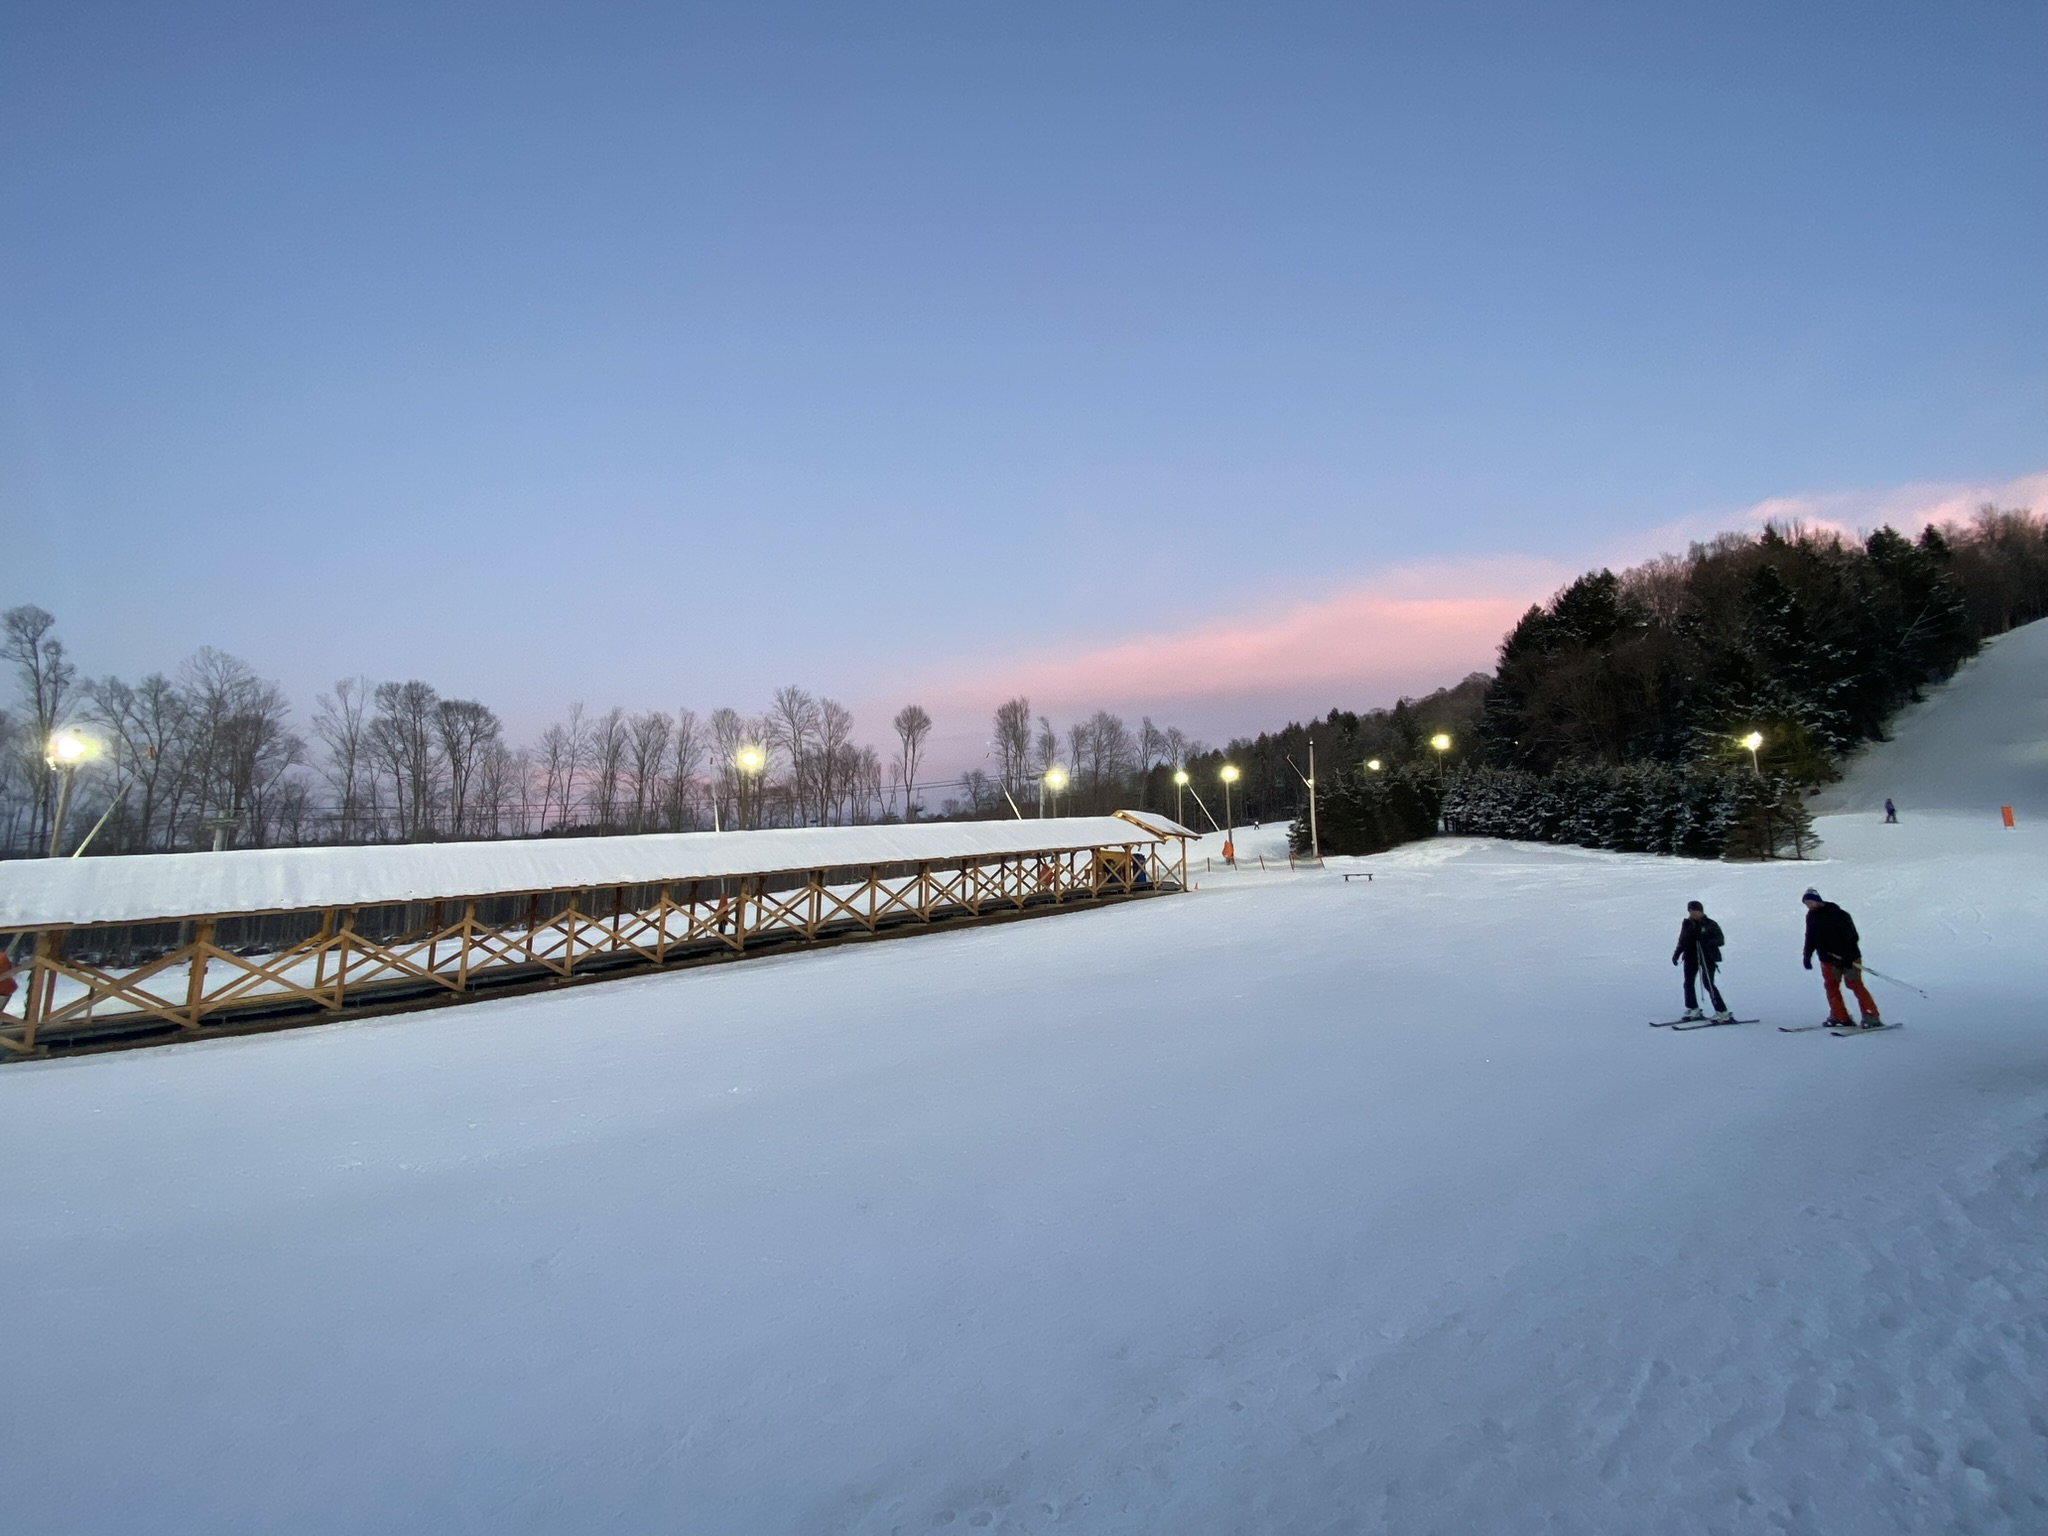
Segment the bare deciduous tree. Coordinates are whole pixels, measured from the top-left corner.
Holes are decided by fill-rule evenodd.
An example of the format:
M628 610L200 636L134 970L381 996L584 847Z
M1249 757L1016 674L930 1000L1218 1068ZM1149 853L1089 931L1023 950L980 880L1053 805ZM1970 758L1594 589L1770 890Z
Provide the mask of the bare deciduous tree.
M997 707L994 718L994 744L997 756L1001 788L1020 800L1026 795L1031 776L1032 718L1028 697L1017 696Z
M628 757L627 774L631 795L629 830L637 833L648 830L651 816L662 803L662 778L670 747L672 722L664 711L648 711L635 714L628 720Z
M289 793L289 772L304 760L304 742L289 729L290 705L278 685L259 678L242 660L209 647L200 649L186 664L183 682L194 724L193 738L200 783L199 811L250 846L269 843L280 799Z
M682 831L690 822L693 787L700 771L706 744L704 728L693 710L684 707L676 712L670 744L667 788L668 826L671 831Z
M493 711L476 700L441 700L435 711L435 726L447 776L447 825L451 836L462 837L471 834L473 787L486 752L501 739L501 724Z
M320 770L329 788L336 818L335 835L343 843L357 842L366 832L366 813L375 799L369 784L375 773L370 760L369 723L371 688L365 677L339 679L332 693L319 695L312 729L326 750Z
M827 698L820 701L815 759L814 785L820 826L838 819L850 792L857 762L857 752L849 745L854 721L851 712L835 700Z
M1040 779L1059 762L1059 736L1048 717L1041 715L1034 744L1036 757L1034 768L1034 776Z
M48 835L55 775L45 759L45 745L60 723L76 680L76 668L66 660L62 642L52 634L56 621L52 614L34 605L23 605L0 614L0 658L14 665L22 697L29 709L24 740L18 742L23 774L34 790L31 837L40 840Z
M915 787L924 746L932 729L932 719L920 705L910 704L903 707L891 722L900 743L899 769L905 796L904 820L914 822L917 809Z
M436 716L440 699L435 689L421 680L378 683L373 695L376 714L369 727L373 756L391 788L396 824L394 831L401 840L418 841L433 835L444 766L439 746Z
M620 794L629 754L630 733L623 710L615 707L599 719L590 730L591 810L600 834L608 834L617 828Z
M733 709L721 707L712 713L709 723L713 764L714 824L729 830L746 826L757 802L746 790L746 777L739 764L739 755L746 746L757 745L762 734L758 722L750 721ZM766 776L765 762L761 771L753 777L757 780Z
M776 691L765 723L764 744L780 752L789 766L788 790L800 820L813 797L811 792L821 720L817 701L802 688L790 685Z

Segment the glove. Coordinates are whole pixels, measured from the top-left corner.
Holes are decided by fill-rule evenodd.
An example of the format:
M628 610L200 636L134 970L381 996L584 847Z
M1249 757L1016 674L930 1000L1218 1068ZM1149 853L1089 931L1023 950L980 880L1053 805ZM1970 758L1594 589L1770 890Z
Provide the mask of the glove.
M1680 963L1680 957L1678 954L1674 954L1670 962L1675 966Z
M1808 970L1813 969L1811 956L1803 957L1803 967Z

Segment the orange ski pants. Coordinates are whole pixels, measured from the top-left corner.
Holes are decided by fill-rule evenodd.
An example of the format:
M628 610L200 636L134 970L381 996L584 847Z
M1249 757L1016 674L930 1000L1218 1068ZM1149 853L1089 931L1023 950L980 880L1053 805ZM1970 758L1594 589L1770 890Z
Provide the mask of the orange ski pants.
M1860 966L1841 967L1824 960L1821 965L1824 987L1833 1019L1846 1022L1851 1018L1841 991L1844 980L1857 999L1864 1017L1875 1018L1880 1016L1880 1010L1862 980Z

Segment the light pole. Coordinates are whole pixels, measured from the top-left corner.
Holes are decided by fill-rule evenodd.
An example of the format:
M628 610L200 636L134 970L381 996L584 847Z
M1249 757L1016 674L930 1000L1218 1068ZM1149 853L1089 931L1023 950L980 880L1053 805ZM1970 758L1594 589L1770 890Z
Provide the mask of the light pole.
M1311 738L1308 745L1309 769L1307 774L1303 774L1297 765L1293 764L1291 757L1287 758L1289 766L1294 769L1308 791L1312 844L1312 858L1320 865L1319 839L1315 793L1313 742Z
M1312 856L1320 867L1321 861L1320 857L1319 834L1316 799L1316 784L1313 741L1311 737L1308 745L1309 771L1306 782L1309 793L1309 802L1312 843Z
M1231 787L1237 781L1239 774L1237 767L1226 763L1221 767L1220 776L1225 786L1226 804L1226 840L1223 851L1226 861L1234 866L1234 815L1232 810Z
M1430 746L1438 753L1439 768L1440 808L1439 814L1440 826L1445 830L1449 830L1443 820L1441 803L1447 783L1447 755L1453 744L1452 739L1448 733L1439 732L1430 737Z
M746 829L751 825L749 811L758 813L758 807L749 791L749 781L756 778L765 765L766 755L763 749L754 745L742 746L736 756L736 764L740 771L739 790L739 804L741 828Z
M47 854L51 859L58 857L76 770L89 754L90 744L71 730L56 732L46 743L45 762L52 771L62 773L59 796Z
M1758 760L1758 750L1765 740L1760 732L1753 730L1741 739L1739 744L1751 751L1753 772L1760 779L1760 766Z
M1176 822L1185 826L1185 819L1182 813L1182 794L1189 782L1189 776L1183 767L1175 771L1172 778L1176 788Z
M1048 790L1052 797L1054 817L1058 816L1058 798L1068 781L1067 776L1062 768L1056 764L1047 769L1043 777L1041 793L1041 816L1044 817L1045 795Z

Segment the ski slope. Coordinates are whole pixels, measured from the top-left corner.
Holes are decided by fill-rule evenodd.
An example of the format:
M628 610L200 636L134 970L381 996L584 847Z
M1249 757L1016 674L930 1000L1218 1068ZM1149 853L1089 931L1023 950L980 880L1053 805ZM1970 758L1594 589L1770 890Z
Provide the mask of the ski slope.
M2048 816L2048 621L2040 621L1995 638L1960 671L1955 681L1902 712L1892 725L1893 740L1868 749L1849 765L1842 782L1823 792L1815 808L1833 812L1876 810L1891 796L1904 817L1933 809L1995 817L2003 804L2031 817Z
M1449 838L1309 873L1210 871L1193 894L1109 910L309 1031L0 1069L1 1524L11 1532L855 1532L2030 1533L2048 1529L2048 835L1900 797L1905 823L1832 815L1818 862L1739 867ZM1810 881L1856 913L1872 963L1930 994L1873 984L1907 1029L1848 1040L1771 1028L1821 1017L1818 979L1799 968L1800 890ZM1678 1008L1672 937L1693 896L1727 928L1729 1000L1764 1025L1675 1035L1642 1027Z

